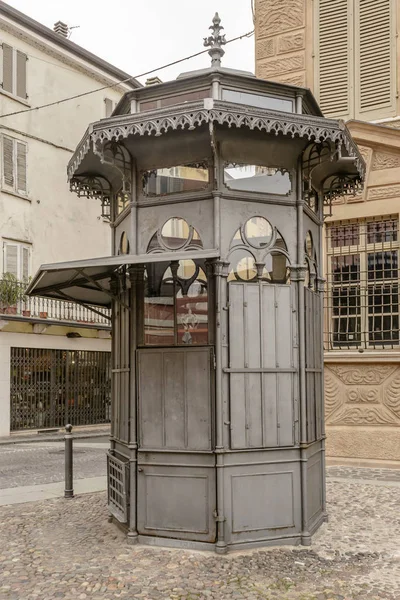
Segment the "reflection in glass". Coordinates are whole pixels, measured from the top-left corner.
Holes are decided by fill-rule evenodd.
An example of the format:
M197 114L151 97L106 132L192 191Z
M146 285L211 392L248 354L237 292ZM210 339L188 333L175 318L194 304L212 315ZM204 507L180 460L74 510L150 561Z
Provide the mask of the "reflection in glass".
M209 171L207 163L198 163L190 165L180 165L168 168L163 168L146 171L142 174L143 190L143 194L150 197L178 193L186 191L197 191L207 189L209 184Z
M208 344L208 295L206 282L198 279L191 284L185 296L182 290L179 290L176 297L177 311L178 344Z
M224 168L224 182L228 189L258 192L279 195L288 195L291 191L292 187L289 173L283 169L272 167L257 165L227 163Z
M189 238L190 234L190 228L188 224L184 219L178 218L172 218L167 221L164 225L161 230L161 237L162 241L167 248L174 250L178 249L185 245Z
M159 270L162 265L157 265L147 270L147 276L145 282L144 315L144 341L145 345L167 346L174 345L174 286L171 269L168 267L163 274Z
M305 244L306 253L309 257L309 258L313 259L313 242L312 238L311 233L309 230L306 235L306 239Z
M144 323L144 345L159 346L168 346L192 344L208 344L208 303L207 280L204 270L192 260L183 260L173 268L160 264L148 266L145 290ZM173 272L177 272L174 278Z
M123 192L124 191L120 191L117 195L116 200L118 201L116 202L117 208L117 213L118 215L123 212L130 202L128 194Z
M257 272L255 264L255 260L253 256L249 253L244 250L235 250L230 257L230 261L231 269L228 276L228 281L232 281L236 280L243 281L250 281L256 278Z
M121 235L120 242L120 246L119 250L120 254L128 254L129 252L129 242L125 230Z
M287 257L279 251L273 251L267 255L265 261L265 268L263 273L263 277L264 277L273 283L281 283L285 284L290 282L290 272Z
M233 90L223 89L222 94L222 99L226 101L241 104L247 104L247 105L261 108L270 109L286 112L293 112L293 100L283 98L267 96L258 94L254 94Z
M246 222L244 229L245 236L249 244L257 248L263 248L269 245L272 239L273 234L273 230L271 225L268 220L262 217L253 217Z

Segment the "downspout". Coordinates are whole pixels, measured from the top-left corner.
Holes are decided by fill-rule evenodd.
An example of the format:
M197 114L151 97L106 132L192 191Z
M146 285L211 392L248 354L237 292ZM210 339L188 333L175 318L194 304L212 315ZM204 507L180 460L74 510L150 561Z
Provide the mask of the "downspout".
M302 508L302 536L301 541L302 545L311 545L311 537L308 531L307 506L308 502L307 477L307 417L306 394L305 365L305 321L304 285L305 277L304 271L303 224L303 201L302 178L302 162L299 158L297 173L297 277L298 299L298 318L299 340L299 384L300 406L300 469Z

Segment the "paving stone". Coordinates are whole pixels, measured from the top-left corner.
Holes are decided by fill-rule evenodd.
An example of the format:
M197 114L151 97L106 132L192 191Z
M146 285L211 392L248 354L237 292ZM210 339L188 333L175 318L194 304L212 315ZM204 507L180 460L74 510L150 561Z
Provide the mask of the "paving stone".
M337 467L330 467L327 472L336 478L327 482L329 521L314 535L312 547L283 547L232 553L225 556L192 551L127 545L125 534L107 521L106 498L104 493L81 496L71 500L57 499L20 505L6 506L0 508L0 600L53 600L58 597L67 600L111 600L118 598L153 600L231 600L235 599L268 600L400 600L400 487L395 484L398 473L361 469L362 478L352 469L351 475ZM357 480L378 479L386 482L378 487Z

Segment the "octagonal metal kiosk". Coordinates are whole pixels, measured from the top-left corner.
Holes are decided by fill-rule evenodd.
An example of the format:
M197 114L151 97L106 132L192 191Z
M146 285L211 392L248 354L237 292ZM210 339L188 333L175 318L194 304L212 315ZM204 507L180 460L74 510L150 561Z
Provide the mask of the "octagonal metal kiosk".
M355 192L361 183L365 165L344 124L323 117L311 93L307 89L259 80L254 75L221 67L224 39L217 14L206 42L213 62L211 68L183 74L174 81L148 86L126 93L111 117L91 124L70 162L68 172L72 190L81 196L97 199L112 228L112 256L41 267L31 284L28 293L78 301L99 310L112 306L112 430L108 464L108 507L113 519L122 524L132 542L210 549L220 552L258 545L307 544L325 517L322 320L321 235L324 214L335 197Z

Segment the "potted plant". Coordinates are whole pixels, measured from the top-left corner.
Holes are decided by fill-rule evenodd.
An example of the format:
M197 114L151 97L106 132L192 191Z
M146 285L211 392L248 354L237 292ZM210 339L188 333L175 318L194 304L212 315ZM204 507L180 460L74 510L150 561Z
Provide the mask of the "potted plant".
M17 278L11 273L5 272L0 280L0 311L6 314L17 314L17 302L24 297L24 292Z

